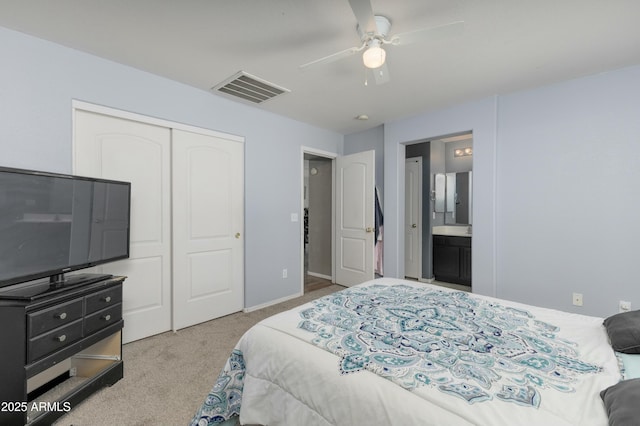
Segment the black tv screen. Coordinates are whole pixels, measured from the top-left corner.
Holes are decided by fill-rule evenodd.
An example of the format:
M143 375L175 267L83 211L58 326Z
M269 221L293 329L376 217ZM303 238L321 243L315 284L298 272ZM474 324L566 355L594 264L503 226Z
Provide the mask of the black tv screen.
M130 197L130 183L125 182L0 167L0 287L47 277L63 276L64 273L129 257Z

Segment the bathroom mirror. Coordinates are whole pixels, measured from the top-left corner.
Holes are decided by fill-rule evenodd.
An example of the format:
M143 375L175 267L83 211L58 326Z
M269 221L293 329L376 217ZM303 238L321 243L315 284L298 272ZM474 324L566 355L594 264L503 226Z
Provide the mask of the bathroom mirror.
M447 217L452 218L456 218L455 209L456 205L458 196L457 197L456 178L456 173L446 173L446 196L445 200Z
M445 213L444 224L459 225L467 225L472 224L472 172L458 172L456 173L441 173L435 174L434 209L435 213Z
M467 225L472 224L472 172L459 172L455 173L446 173L446 205L445 224Z
M445 174L439 173L435 175L434 208L434 212L441 213L445 213L445 189L446 185L445 178Z
M472 225L472 197L473 143L471 132L462 134L445 137L430 142L431 155L430 159L433 172L432 178L433 186L431 193L431 198L433 202L433 223L440 225Z

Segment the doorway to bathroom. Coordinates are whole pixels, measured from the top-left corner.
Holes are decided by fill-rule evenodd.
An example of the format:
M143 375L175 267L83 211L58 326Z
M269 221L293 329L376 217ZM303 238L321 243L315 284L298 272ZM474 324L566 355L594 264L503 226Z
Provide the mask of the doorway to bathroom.
M429 139L405 145L405 208L404 222L405 278L432 283L467 291L471 291L471 281L473 201L473 140L471 131L464 133Z

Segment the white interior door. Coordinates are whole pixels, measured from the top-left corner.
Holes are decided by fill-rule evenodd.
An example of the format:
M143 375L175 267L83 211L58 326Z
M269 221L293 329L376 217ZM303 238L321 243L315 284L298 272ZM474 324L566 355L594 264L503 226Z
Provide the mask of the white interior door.
M243 225L244 211L243 176L244 148L241 142L173 129L173 277L174 329L178 329L242 310L244 304L243 285L243 249L244 234Z
M336 158L336 250L335 277L336 283L347 286L355 285L374 278L374 225L375 179L375 152L373 150Z
M170 129L162 127L85 111L76 110L74 118L74 174L128 181L132 183L131 206L130 259L102 265L96 269L100 272L127 276L123 289L123 314L126 325L123 332L123 341L128 342L166 331L171 330L171 271L170 150L171 138Z
M405 226L406 230L405 237L405 276L411 278L417 279L421 277L422 253L422 177L422 157L406 158L405 167Z

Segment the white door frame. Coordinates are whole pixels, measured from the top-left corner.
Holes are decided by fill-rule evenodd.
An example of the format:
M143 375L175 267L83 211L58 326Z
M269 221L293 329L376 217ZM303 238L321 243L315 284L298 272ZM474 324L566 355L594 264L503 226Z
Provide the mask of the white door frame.
M81 110L139 122L149 124L196 133L222 138L244 143L245 138L241 136L221 132L185 124L143 115L100 105L93 104L73 99L72 102L72 121L74 118L76 110ZM75 138L72 134L72 144L75 144ZM72 148L72 154L75 158L74 150Z
M332 283L335 283L335 237L334 239L335 229L335 160L338 156L337 153L321 150L314 148L305 146L301 146L300 163L301 167L300 194L300 210L301 214L300 225L300 238L301 262L300 285L300 295L304 294L304 281L305 277L304 264L304 259L305 255L304 250L304 176L304 156L307 154L323 157L331 159L332 171L332 195L331 197L334 202L332 202L331 221L331 262L332 266L331 279Z

